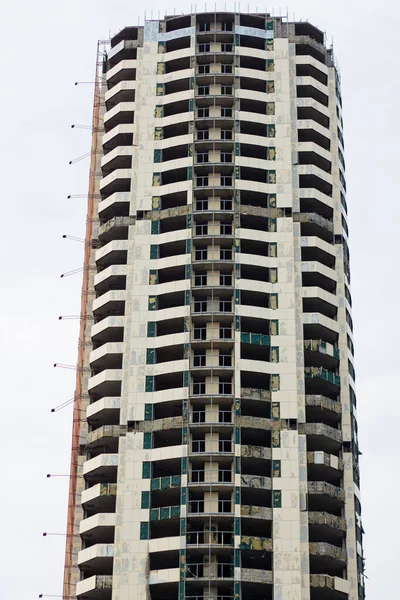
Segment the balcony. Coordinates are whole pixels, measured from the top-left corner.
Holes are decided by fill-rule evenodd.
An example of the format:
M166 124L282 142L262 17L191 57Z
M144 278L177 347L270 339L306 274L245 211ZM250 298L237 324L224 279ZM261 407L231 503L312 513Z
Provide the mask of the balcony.
M220 580L233 580L234 574L234 567L233 563L195 563L197 564L186 563L186 581L192 579L209 581Z
M107 72L106 77L107 85L107 89L111 90L114 86L123 81L134 81L136 78L136 71L137 61L134 59L127 59L119 62Z
M270 336L268 335L257 333L253 333L241 332L240 339L241 343L267 347L270 346Z
M174 506L168 506L156 508L152 508L150 511L150 521L156 521L176 519L180 519L180 512L181 508L179 504Z
M322 340L305 340L304 343L305 358L307 362L313 364L317 361L322 367L334 369L338 367L339 361L339 350L337 346L326 342Z
M209 227L207 223L199 224L199 219L197 216L193 234L193 240L199 240L210 243L214 240L218 240L225 239L231 240L233 237L233 229L232 224L220 224L219 228L211 226Z
M76 595L79 600L111 600L112 588L112 576L106 575L95 575L77 582L76 587Z
M124 313L126 294L126 290L116 290L107 292L94 299L92 307L94 315L98 322L108 316L114 315L118 315L122 316Z
M114 552L114 544L96 544L79 552L77 562L81 570L95 570L101 574L106 575L110 575L112 571Z
M86 461L83 465L83 475L85 479L95 483L116 483L118 464L118 454L115 453L111 454L102 454Z
M120 397L103 397L103 398L88 405L86 411L86 418L90 425L118 425L120 412Z
M273 426L273 422L270 418L247 416L241 415L236 418L236 424L238 427L245 428L260 430L265 431L271 431Z
M215 410L211 411L201 410L196 410L191 414L190 424L191 428L195 428L201 430L208 430L212 425L213 431L218 432L224 431L225 427L233 427L233 415L232 410Z
M93 284L97 294L100 295L106 292L116 288L121 289L125 288L126 282L127 269L127 265L111 265L95 275L94 277Z
M309 542L310 562L310 571L323 571L334 569L342 569L345 567L347 558L346 551L342 548L326 542Z
M345 519L326 512L309 512L308 516L310 532L309 538L320 536L322 538L330 540L332 538L336 539L344 537L347 528Z
M198 265L206 269L212 270L213 268L216 270L220 270L228 266L233 269L234 259L233 250L230 248L222 248L219 254L214 252L213 254L209 253L206 248L196 248L194 254L193 265L196 266ZM206 252L201 252L201 250L206 250Z
M123 124L115 127L110 131L108 133L104 134L102 143L103 145L104 154L106 154L115 148L119 146L132 146L133 142L134 124Z
M101 166L103 177L110 175L114 171L118 169L131 169L132 163L133 147L119 146L107 154L103 156L101 162Z
M130 192L117 192L113 194L106 199L99 202L98 207L98 213L102 223L106 222L117 216L123 216L127 217L129 215L130 199Z
M202 63L197 66L196 79L196 83L201 87L215 84L232 85L233 81L235 68L233 63L220 63L217 62L213 63Z
M105 96L105 101L107 110L110 110L112 107L117 105L121 102L133 102L135 99L135 92L137 85L136 81L122 81L114 86L109 90L106 91Z
M155 586L162 584L161 596L156 597L164 598L165 590L169 589L171 594L170 598L176 598L177 596L175 592L175 588L172 586L173 582L179 582L180 576L180 571L178 567L176 568L167 568L163 569L151 570L148 573L148 583L151 587L151 597L153 597Z
M241 486L245 488L253 488L267 490L272 490L272 479L269 477L254 475L248 475L244 474L240 476L241 482Z
M105 369L118 369L122 368L122 361L124 349L124 343L106 343L92 351L89 356L89 362L92 369L96 369L97 371L101 371Z
M208 488L212 487L214 492L218 490L223 491L227 488L231 488L234 484L234 475L231 468L220 468L217 463L212 463L216 470L206 471L203 469L192 469L189 474L188 486L191 488Z
M293 213L293 222L300 222L301 226L301 236L303 237L316 236L332 244L333 238L334 226L333 222L323 217L316 213Z
M103 223L100 224L98 230L98 237L101 243L105 244L113 240L127 240L129 233L129 226L133 225L135 221L132 217L126 216L116 216Z
M220 325L229 327L232 323L234 311L234 304L232 300L221 300L219 298L213 301L195 301L192 305L192 321L196 329L199 324L204 326L208 323L211 323L217 321Z
M305 367L304 371L305 373L305 380L306 394L320 394L330 396L336 396L339 394L340 386L340 376L322 367Z
M120 102L120 103L104 113L104 125L106 133L110 131L115 127L124 124L134 124L134 112L136 108L135 102Z
M323 395L306 395L305 401L307 413L311 418L306 419L309 421L317 421L317 415L324 415L324 418L320 420L325 423L328 418L329 423L337 423L342 413L341 403Z
M321 338L334 345L338 343L339 327L338 322L318 312L316 313L303 313L301 317L303 323L304 335L304 339L314 339ZM322 390L314 393L323 395Z
M106 369L98 374L88 379L88 390L92 396L94 395L99 398L106 396L120 396L123 370L121 369Z
M240 394L241 399L254 400L265 402L271 402L271 390L252 388L242 387L241 390L241 396Z
M103 425L92 431L88 432L86 439L86 448L92 450L100 447L106 452L118 452L118 441L120 436L126 435L127 430L127 426L123 425Z
M312 480L317 478L324 479L329 476L329 473L337 479L340 474L339 472L343 471L343 461L336 456L323 451L311 451L307 453L307 462L309 466L309 472L313 474Z
M334 427L321 423L308 423L299 425L299 433L305 433L307 436L307 447L309 451L322 450L328 453L338 453L341 447L342 441L342 432Z
M304 313L319 313L333 320L337 321L338 307L338 300L336 294L336 281L330 277L330 273L326 275L322 272L329 269L320 264L320 269L309 271L306 269L315 267L317 263L302 263L303 274L302 275L302 304ZM327 353L328 349L324 349L326 350L324 357L322 352L314 356L316 360L321 361L329 362L329 356ZM338 364L337 358L334 364ZM315 367L320 363L314 363Z
M224 517L233 517L233 505L231 500L218 500L218 511L205 510L205 500L189 500L188 507L188 516L193 517L199 516L202 520L206 514L206 516L213 515Z
M272 452L271 448L266 447L262 446L250 445L245 445L241 444L241 458L253 458L265 460L272 460Z
M212 547L212 549L217 548L233 548L234 544L234 536L233 531L215 530L204 530L202 531L191 531L186 534L186 544L188 548L200 548L200 549Z
M102 179L100 183L100 190L101 196L103 200L107 198L113 194L119 192L129 192L131 183L132 171L129 167L128 169L117 169Z
M272 571L268 571L260 569L242 568L241 571L241 581L247 583L272 585L273 581ZM260 598L260 596L254 596L254 598Z
M97 250L95 254L95 258L96 264L98 268L104 268L112 264L117 265L126 264L127 262L128 240L115 240L107 243L101 248Z
M343 488L331 484L323 481L308 481L309 507L309 511L335 512L343 507L345 498L345 493Z
M192 439L191 444L191 448L189 452L190 455L197 455L201 454L202 456L209 455L222 455L225 457L228 455L233 455L233 444L232 440L225 439L221 439L218 441L218 445L214 445L213 443L206 445L205 439Z
M92 544L95 543L114 543L114 534L116 523L116 513L106 513L102 514L100 513L84 519L80 523L79 532L83 540L86 540Z
M91 336L93 341L98 345L111 342L122 342L124 329L125 317L123 316L111 316L103 319L91 327Z
M350 582L344 579L323 574L310 574L311 600L347 600L350 592Z
M117 492L117 483L99 483L82 491L81 501L83 507L87 510L98 512L107 513L114 512L115 508Z
M169 476L154 478L151 481L151 485L150 489L153 491L159 490L161 491L176 488L181 486L181 475L172 475Z

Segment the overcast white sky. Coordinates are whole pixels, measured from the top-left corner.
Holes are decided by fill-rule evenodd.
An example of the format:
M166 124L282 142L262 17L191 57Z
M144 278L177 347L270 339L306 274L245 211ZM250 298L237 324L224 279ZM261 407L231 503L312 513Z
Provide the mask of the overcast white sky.
M75 372L53 368L53 362L76 364L77 321L58 322L58 316L79 314L81 274L62 279L59 274L82 266L82 244L62 239L63 233L83 237L85 222L85 200L65 199L68 194L87 192L88 160L68 167L68 161L89 151L90 132L69 129L72 123L91 124L92 87L88 85L74 86L75 81L93 81L97 39L105 39L127 25L143 23L143 4L155 19L159 13L187 12L196 5L180 1L169 4L120 0L16 0L3 4L1 24L3 42L1 112L2 205L5 209L2 220L3 292L1 298L2 431L1 446L3 456L1 506L3 540L0 548L1 596L10 600L33 600L40 594L62 594L64 536L42 537L42 532L65 532L68 478L46 479L46 473L65 474L69 471L71 409L51 415L49 409L73 396ZM368 599L398 600L399 519L399 395L397 386L399 333L399 191L399 65L398 30L400 3L393 1L293 0L288 14L307 19L334 37L335 52L341 68L344 111L354 317L356 338L357 391L362 459L361 467ZM220 2L216 7L233 9L233 2ZM247 2L241 2L241 11L247 11ZM204 3L197 2L197 10L204 10ZM279 5L275 5L274 14L280 14Z

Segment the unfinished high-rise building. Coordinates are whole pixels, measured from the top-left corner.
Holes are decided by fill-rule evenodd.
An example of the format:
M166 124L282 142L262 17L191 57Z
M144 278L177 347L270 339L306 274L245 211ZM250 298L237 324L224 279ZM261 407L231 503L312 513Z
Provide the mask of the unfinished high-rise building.
M263 14L214 12L173 16L124 29L99 48L96 76L81 323L74 414L64 598L82 600L358 600L364 599L362 533L360 497L343 130L340 77L322 32L311 24Z

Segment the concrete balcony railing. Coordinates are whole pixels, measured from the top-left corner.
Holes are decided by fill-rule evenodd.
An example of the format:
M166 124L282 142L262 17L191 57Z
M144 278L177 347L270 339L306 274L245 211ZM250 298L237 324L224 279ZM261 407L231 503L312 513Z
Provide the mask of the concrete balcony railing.
M328 438L331 440L340 444L342 443L342 433L341 431L330 426L326 425L322 423L306 423L300 428L299 426L299 433L305 433L306 435L320 437Z
M112 283L118 283L122 286L126 279L127 271L127 264L121 264L119 265L111 265L107 267L98 273L94 277L93 284L95 288L99 286L103 287L107 284L111 284L111 281L107 281L112 279Z
M135 221L133 217L127 216L116 216L100 224L98 230L98 236L100 240L104 243L105 242L111 241L114 239L128 238L128 230L129 226L133 225ZM117 194L113 194L114 197Z
M110 530L113 536L113 530L116 525L116 513L99 513L97 514L82 520L79 527L79 532L82 537L90 536L92 541L94 537L98 537Z
M273 423L271 419L262 417L246 416L238 416L236 420L236 426L244 428L251 428L259 430L264 430L268 431L272 430L272 425Z
M249 505L241 505L241 518L252 518L265 520L272 521L272 510L271 508Z
M241 582L252 583L265 584L272 585L273 581L272 573L273 572L259 569L243 568L241 570Z
M120 361L122 364L122 356L125 351L125 344L122 342L109 342L102 345L91 352L89 356L89 362L92 368L97 370L101 370L105 368L114 368Z
M322 451L316 451L314 452L307 452L307 463L310 465L324 466L332 469L342 471L343 469L343 461L338 457Z
M132 168L124 168L122 169L117 169L102 179L100 183L100 191L103 199L117 192L129 192L131 183L132 172ZM119 127L117 125L110 133Z
M271 391L262 389L252 388L241 388L241 399L262 400L260 401L271 402Z
M258 458L268 460L272 460L272 452L271 448L261 446L249 445L241 445L241 457L252 458Z
M121 61L108 71L106 75L107 86L109 90L115 85L125 80L132 81L135 79L135 75L137 66L137 59L126 59Z
M105 369L105 370L92 377L88 381L88 391L99 396L99 398L106 396L120 396L123 370L121 369Z
M114 126L122 124L132 124L134 119L133 115L136 108L136 103L131 101L122 101L112 108L104 113L104 125L107 131L111 130ZM128 114L129 118L126 117L126 114ZM123 117L124 112L125 113L125 117ZM131 152L133 149L131 147Z
M122 81L114 86L113 86L111 90L106 91L105 96L105 100L107 104L115 95L122 95L122 97L131 99L138 84L134 81L128 81Z
M109 506L113 506L115 503L117 492L117 483L109 483L107 484L99 483L82 491L81 500L82 505L85 506L95 507L101 510L101 507Z
M112 576L104 575L94 575L94 576L78 581L76 585L76 595L78 599L82 597L89 600L110 600L112 591Z
M86 447L89 448L97 446L106 444L107 440L113 439L116 441L121 436L125 436L127 431L127 425L103 425L95 430L88 432L86 439Z
M256 488L270 490L272 489L272 482L271 478L262 476L254 475L249 475L243 474L240 478L242 487L251 488Z
M115 311L119 308L123 310L124 305L126 300L126 290L112 290L104 293L97 298L93 299L93 312L96 314L102 308L102 314L109 312Z
M344 502L345 497L345 493L343 488L321 481L313 481L308 483L308 491L309 495L315 495L324 496Z
M114 341L109 338L118 337L118 335L122 335L125 322L125 316L111 316L103 319L97 323L92 326L91 331L91 337L94 339L102 337L101 338L105 343L109 341Z
M151 421L143 421L138 423L137 427L137 431L142 432L152 432L165 431L173 429L181 429L184 424L184 420L182 416L175 416L173 417L168 417L160 419L156 419ZM187 425L187 418L186 423Z
M323 574L310 574L310 585L311 589L319 589L321 593L328 592L332 592L330 596L325 596L336 600L343 600L347 597L350 592L350 582L344 579Z
M86 417L89 422L101 423L105 425L111 422L119 422L120 401L120 397L103 397L103 398L87 406L86 411Z
M114 544L95 544L79 552L77 562L80 567L86 569L112 569L112 566L114 554Z
M305 351L317 352L328 355L339 360L339 351L338 347L321 340L304 340L304 347Z
M114 144L112 141L114 137L120 136L132 139L134 131L135 125L133 124L122 124L115 127L109 132L104 134L102 142L103 142L103 147L107 147L111 149L117 145L118 140L114 140ZM122 144L126 146L126 143Z
M331 399L322 395L306 395L305 399L306 407L320 409L332 412L339 416L342 412L341 403Z
M128 240L114 240L108 241L105 245L100 248L96 250L95 256L95 260L98 268L103 268L103 266L108 266L113 263L120 264L125 264L127 260Z
M240 550L255 550L272 552L273 546L272 539L263 537L253 536L241 536L240 541Z
M318 557L326 557L346 564L347 556L346 552L343 548L324 542L313 542L309 544L309 549L310 555Z
M83 474L86 480L87 479L105 478L110 480L106 483L115 483L116 481L118 464L118 453L112 453L110 454L102 454L86 461L83 465Z
M100 217L103 221L106 216L110 218L114 217L113 212L122 208L129 211L130 197L130 192L116 192L110 196L106 199L99 202L98 207L98 213Z
M309 526L320 526L325 528L334 529L340 531L344 533L347 528L345 519L329 513L325 512L309 512L308 514Z
M150 586L155 585L175 582L179 582L180 575L180 571L179 566L175 568L171 568L155 570L150 570L148 577L148 582Z

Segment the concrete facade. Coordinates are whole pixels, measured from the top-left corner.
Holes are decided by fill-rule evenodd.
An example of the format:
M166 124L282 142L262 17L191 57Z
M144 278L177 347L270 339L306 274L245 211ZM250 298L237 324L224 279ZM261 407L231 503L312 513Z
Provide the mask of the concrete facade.
M202 13L146 22L145 27L127 27L112 39L96 85L83 302L74 431L64 596L85 600L206 600L363 600L364 594L361 511L359 488L356 403L340 78L322 32L307 22L293 23L264 14Z

